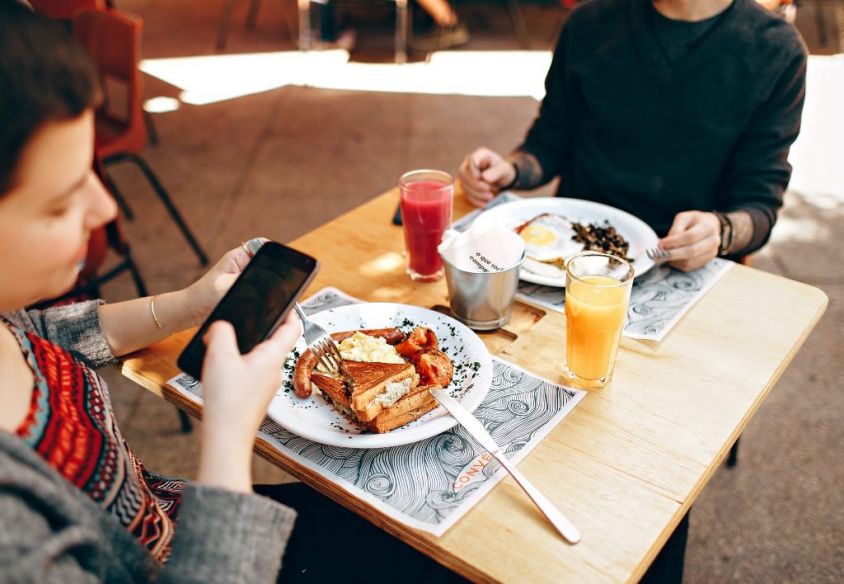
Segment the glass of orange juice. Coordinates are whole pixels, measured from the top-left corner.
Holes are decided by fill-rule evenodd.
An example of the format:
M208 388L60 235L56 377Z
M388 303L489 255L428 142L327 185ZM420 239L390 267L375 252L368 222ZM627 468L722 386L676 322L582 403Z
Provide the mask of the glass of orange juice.
M585 387L599 388L604 386L610 381L627 311L634 274L634 270L628 261L612 255L596 252L584 252L569 259L566 265L565 309L567 326L566 358L565 373L571 380Z

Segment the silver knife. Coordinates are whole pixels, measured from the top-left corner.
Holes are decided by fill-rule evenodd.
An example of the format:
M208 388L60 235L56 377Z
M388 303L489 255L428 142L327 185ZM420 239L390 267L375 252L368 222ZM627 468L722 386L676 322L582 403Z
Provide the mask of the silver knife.
M482 447L495 457L502 466L508 471L515 481L526 493L549 521L565 539L574 544L580 541L581 535L578 529L537 489L526 478L507 458L502 450L478 420L455 399L444 390L434 389L430 392L435 398L466 430Z

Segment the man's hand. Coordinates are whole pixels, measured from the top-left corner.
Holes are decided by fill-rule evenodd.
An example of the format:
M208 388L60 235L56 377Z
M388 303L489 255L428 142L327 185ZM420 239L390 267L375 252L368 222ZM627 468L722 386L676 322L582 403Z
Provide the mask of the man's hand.
M483 207L505 186L511 183L515 177L515 170L512 164L498 153L482 147L478 149L465 158L459 169L459 176L468 200L477 207Z
M676 215L668 235L659 241L659 247L671 253L670 265L683 271L692 271L704 266L712 259L717 257L721 239L720 233L721 229L719 219L714 213L698 211L685 211Z

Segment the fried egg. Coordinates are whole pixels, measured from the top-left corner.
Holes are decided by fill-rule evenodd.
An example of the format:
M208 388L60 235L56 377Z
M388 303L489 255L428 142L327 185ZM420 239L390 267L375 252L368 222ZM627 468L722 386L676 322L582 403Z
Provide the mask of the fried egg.
M537 261L549 263L562 262L567 258L583 250L583 244L571 240L574 233L570 222L562 216L546 213L533 218L520 226L518 233L525 242L525 253L527 257Z

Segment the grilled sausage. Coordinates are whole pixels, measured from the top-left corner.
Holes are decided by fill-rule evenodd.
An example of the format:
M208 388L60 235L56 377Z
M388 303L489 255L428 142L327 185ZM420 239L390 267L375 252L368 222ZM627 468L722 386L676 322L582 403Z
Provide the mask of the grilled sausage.
M309 348L298 358L293 375L293 386L295 394L301 398L308 398L312 392L310 378L311 373L317 362L316 357Z
M296 364L293 374L293 386L295 394L301 398L306 398L310 396L312 391L310 379L310 375L317 364L317 359L310 349L306 349L299 358ZM361 332L370 336L384 338L388 344L394 345L400 342L404 339L404 334L399 328L384 328L382 329L366 329L359 331L348 331L332 333L331 337L337 343L341 342L352 335L357 332Z

